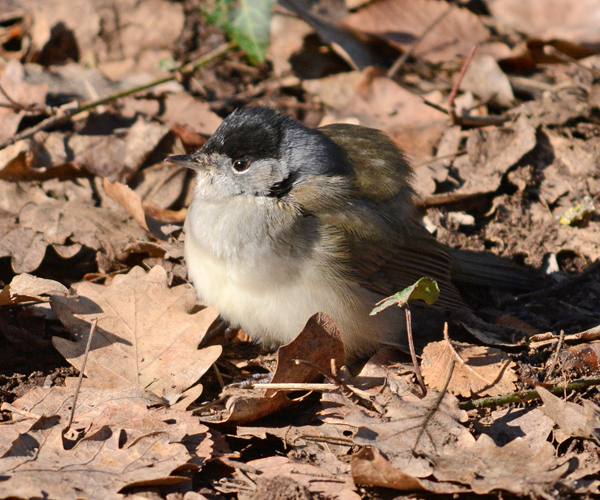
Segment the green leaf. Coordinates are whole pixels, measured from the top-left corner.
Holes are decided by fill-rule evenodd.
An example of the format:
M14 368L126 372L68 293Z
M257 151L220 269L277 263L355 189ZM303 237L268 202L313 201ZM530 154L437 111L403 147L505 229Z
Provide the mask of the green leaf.
M270 34L271 14L272 8L276 0L217 0L214 8L208 15L209 21L219 26L227 32L230 36L247 54L253 63L259 63L265 60Z
M161 58L158 63L159 70L160 69L164 69L170 71L177 69L180 65L180 64L171 58Z
M408 302L410 300L415 300L420 299L429 304L435 303L439 296L440 292L437 282L431 278L423 277L418 280L417 282L392 296L379 302L369 315L374 315L394 304L396 304L400 307L404 307Z

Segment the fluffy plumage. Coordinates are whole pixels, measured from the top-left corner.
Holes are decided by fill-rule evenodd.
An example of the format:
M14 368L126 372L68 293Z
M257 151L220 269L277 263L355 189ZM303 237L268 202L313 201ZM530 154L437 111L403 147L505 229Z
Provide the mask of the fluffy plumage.
M374 350L381 341L404 344L405 317L396 307L374 317L368 315L378 301L410 285L424 275L437 279L441 289L439 308L458 309L465 307L450 278L452 260L445 249L418 223L414 214L413 190L410 185L411 170L402 153L388 137L376 130L350 125L331 125L313 130L270 109L251 107L234 112L226 119L198 153L169 159L197 170L195 193L185 224L185 256L190 278L202 299L217 308L226 319L241 326L255 338L267 344L287 343L298 334L312 314L322 310L332 316L340 329L349 355L360 355Z

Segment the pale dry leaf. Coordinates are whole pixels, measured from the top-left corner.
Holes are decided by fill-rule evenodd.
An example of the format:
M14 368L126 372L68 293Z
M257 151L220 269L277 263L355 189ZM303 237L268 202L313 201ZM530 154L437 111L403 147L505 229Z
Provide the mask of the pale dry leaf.
M39 185L39 183L19 182L12 182L4 180L0 180L0 210L4 210L12 214L18 214L21 208L28 203L32 202L37 203L43 203L51 200L46 194L47 190Z
M424 348L421 365L423 377L427 385L440 390L444 387L452 360L455 360L454 369L448 388L451 393L465 397L480 396L495 396L513 392L516 388L514 383L518 378L514 370L515 364L505 353L499 349L456 342L439 341L430 343Z
M498 446L503 446L509 442L517 438L521 438L529 445L533 452L536 452L542 448L552 430L554 423L549 417L545 416L539 408L503 408L493 411L491 415L494 421L491 426L484 428L483 432L491 437Z
M554 395L542 387L535 388L545 404L540 408L543 413L556 422L564 433L571 437L577 437L592 440L598 444L600 441L600 407L589 401L583 400L581 405L566 401Z
M50 132L40 131L32 137L15 143L0 151L0 178L13 181L30 180L45 180L51 178L74 178L80 176L82 167L95 175L115 180L131 177L142 165L169 132L169 128L164 125L146 120L140 115L133 124L119 117L90 115L85 125L86 134L68 134L57 131Z
M530 2L525 2L521 0L485 0L487 5L496 22L512 28L533 38L541 39L545 41L560 40L577 44L594 52L598 52L600 48L600 32L598 28L600 21L600 2L596 0L538 0Z
M554 491L556 482L570 469L567 461L556 458L554 447L546 441L539 450L533 451L526 442L518 438L502 447L497 446L489 436L482 434L474 445L465 449L457 449L451 454L430 458L434 465L434 477L441 481L450 481L468 485L478 494L488 494L493 491L502 490L521 496L544 497L547 492Z
M434 63L447 62L458 56L466 55L473 45L481 44L489 38L489 33L477 16L467 9L434 0L381 0L370 4L344 19L344 23L358 30L379 36L403 50L408 50L446 10L450 10L445 16L414 48L413 54Z
M92 434L105 426L119 427L130 442L150 432L165 432L169 434L173 442L181 442L188 448L194 465L199 466L211 456L212 442L208 437L209 429L189 413L166 408L163 401L155 395L138 386L131 385L109 389L85 388L79 392L72 428L82 430L88 434ZM36 387L14 402L10 409L21 410L22 414L39 416L56 415L64 422L69 420L75 392L75 388L58 387L46 388Z
M439 494L454 494L470 490L450 482L437 482L422 478L417 478L405 473L388 461L377 448L366 446L356 454L352 456L351 463L353 480L358 484L368 486L375 486L394 489L402 491L427 491Z
M413 401L405 401L392 394L381 395L377 400L385 410L384 418L371 417L361 411L356 411L346 416L346 422L359 428L354 437L354 443L365 446L369 445L377 448L384 453L393 465L409 476L421 478L428 477L432 471L430 462L423 455L439 455L450 452L458 447L468 447L475 441L466 427L460 423L467 420L466 412L458 408L458 400L447 392L438 406L439 393L432 389L423 400Z
M99 62L115 61L132 59L139 63L143 58L144 52L171 50L182 32L185 19L183 9L183 5L159 0L148 0L141 2L134 0L122 0L114 4L107 4L99 10L103 30L108 33L114 33L119 41L115 41L112 37L96 37L95 42L95 52Z
M345 491L355 491L356 489L350 474L337 476L329 473L325 470L311 464L306 463L292 462L288 457L278 456L272 456L274 457L262 458L248 462L249 465L261 471L261 474L250 473L247 475L255 481L260 477L273 478L280 476L286 476L303 485L314 495L332 498L336 498Z
M22 302L35 301L49 301L49 295L65 295L69 292L66 287L57 281L37 277L29 274L24 273L16 276L11 280L10 284L6 285L0 292L0 306Z
M104 177L103 186L107 195L119 203L133 218L139 225L158 240L165 241L169 241L169 235L163 231L163 226L171 226L170 221L164 222L161 219L151 216L156 215L160 217L180 217L181 213L162 209L143 203L139 195L125 184L116 181L112 183ZM183 220L176 220L175 222L183 222Z
M174 128L179 124L183 124L198 134L212 135L223 120L211 110L209 104L193 97L188 93L182 91L173 93L169 92L160 101L153 98L144 99L130 96L122 100L123 107L121 111L122 115L129 118L134 118L140 114L153 118Z
M536 131L528 118L521 115L514 123L510 123L500 127L489 127L471 130L467 143L467 149L468 155L458 158L454 163L458 169L460 177L465 181L456 192L463 194L470 194L494 192L499 188L502 178L508 170L535 147L537 142Z
M79 0L75 9L70 3L59 0L45 0L41 2L24 2L31 9L30 14L33 18L31 30L32 43L37 51L41 51L51 38L51 30L59 24L74 34L77 47L80 52L80 59L86 61L93 57L91 52L93 41L98 35L100 31L100 18L92 0Z
M75 414L76 427L85 428L93 423L109 404L126 409L129 405L142 404L149 406L159 405L163 402L159 397L139 386L131 385L109 389L84 388L79 392ZM29 414L40 416L58 415L63 421L67 421L70 415L76 387L35 387L13 402L12 406ZM122 425L124 422L113 422L117 425ZM129 426L135 425L130 421Z
M274 13L271 22L270 42L267 51L267 58L272 62L275 75L280 76L292 70L292 65L290 61L291 56L301 50L304 42L304 38L310 33L314 31L312 27L302 20L291 16Z
M44 239L44 235L30 228L22 227L12 223L11 225L0 227L0 257L11 257L11 266L15 273L27 273L35 271L41 264L44 258L46 252L47 244Z
M429 158L448 122L447 115L424 104L422 99L399 86L396 82L386 77L372 76L367 69L363 74L356 72L343 73L315 80L305 80L302 85L309 93L316 94L331 110L327 118L327 123L338 122L349 122L382 130L394 139L406 152L415 157Z
M45 497L75 500L83 497L91 499L112 499L123 498L117 493L123 488L130 485L149 483L156 485L171 484L188 481L187 477L171 475L179 468L187 464L191 458L184 444L173 442L169 433L161 430L142 434L132 441L122 442L124 436L119 427L105 425L88 434L71 449L66 449L64 445L63 429L65 424L59 416L42 417L12 443L11 447L0 459L0 468L4 480L0 482L0 498L41 498Z
M133 268L128 274L115 277L110 285L106 286L83 282L77 286L78 298L53 297L52 304L53 310L75 338L73 342L57 337L52 338L54 345L69 362L79 369L82 363L91 320L98 318L98 324L91 346L85 372L87 376L96 386L105 388L131 384L138 384L160 396L166 391L182 393L194 384L221 354L221 346L212 346L202 349L196 349L198 344L218 314L213 308L207 308L195 313L191 313L196 303L196 295L191 284L182 285L168 289L166 271L161 266L156 266L147 273L139 267Z
M197 133L207 135L212 135L216 130L222 121L222 119L212 111L209 104L195 98L188 93L184 92L173 94L167 94L165 101L165 113L159 117L167 123L172 125L179 124L184 124L190 127Z
M460 85L461 90L473 92L482 102L489 102L500 106L507 107L511 106L515 98L513 92L508 76L504 73L494 58L486 53L473 58L466 71Z
M83 204L76 202L59 202L55 201L42 204L35 204L31 203L24 206L19 215L19 219L24 231L33 230L30 245L33 249L41 237L45 245L71 245L75 243L84 245L97 251L96 257L100 272L110 272L114 267L116 261L127 257L123 250L128 244L149 239L147 233L134 221L108 209ZM14 266L19 253L12 253Z
M59 138L64 142L64 146L72 156L68 159L73 164L84 167L94 174L112 180L127 179L137 172L145 161L169 132L169 127L138 117L136 121L126 129L126 134L102 134L98 129L98 135L86 134L77 135ZM94 131L94 122L89 125L90 131Z

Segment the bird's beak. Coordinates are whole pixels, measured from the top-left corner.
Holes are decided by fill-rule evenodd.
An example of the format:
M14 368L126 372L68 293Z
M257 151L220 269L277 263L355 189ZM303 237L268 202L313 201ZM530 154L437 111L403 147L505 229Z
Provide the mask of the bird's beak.
M193 155L175 155L167 157L164 161L196 170L199 170L202 166L195 158Z

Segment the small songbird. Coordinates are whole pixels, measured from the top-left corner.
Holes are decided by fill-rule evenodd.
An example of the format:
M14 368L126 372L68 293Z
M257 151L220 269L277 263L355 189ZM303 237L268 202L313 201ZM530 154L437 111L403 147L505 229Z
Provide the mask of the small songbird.
M377 302L405 288L425 276L438 280L441 294L435 308L428 309L426 314L467 308L451 280L452 260L448 252L418 221L411 182L412 171L402 151L383 132L360 126L337 124L311 129L269 108L250 107L232 112L199 151L193 154L168 157L168 161L194 169L197 173L194 195L185 223L185 258L190 279L204 302L217 308L223 317L266 345L276 345L290 342L315 312L325 312L334 319L340 331L348 354L355 358L373 352L382 342L406 345L404 312L396 307L374 316L369 314Z

